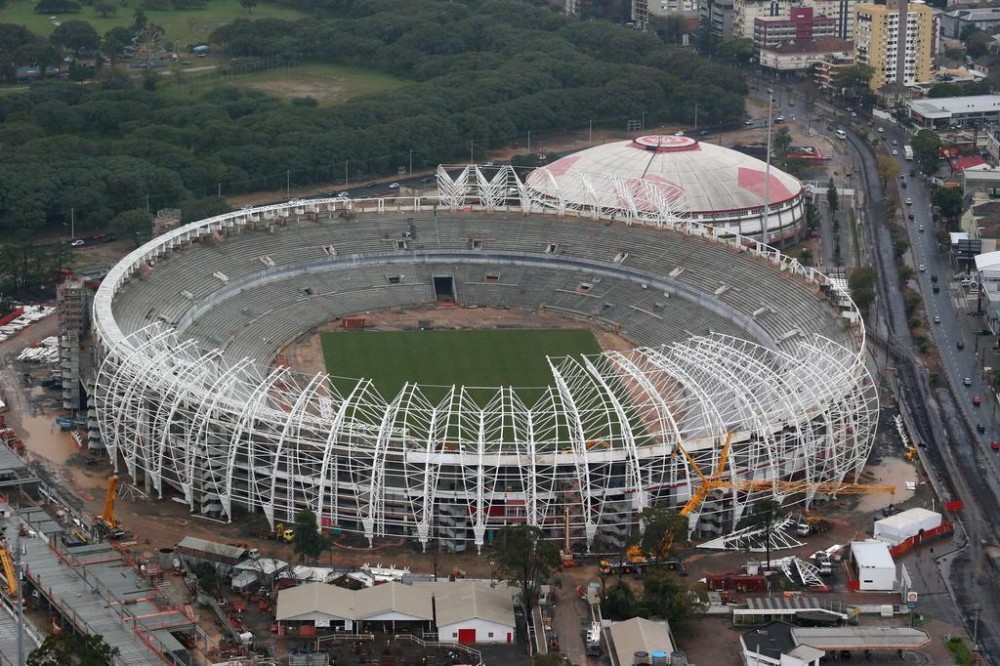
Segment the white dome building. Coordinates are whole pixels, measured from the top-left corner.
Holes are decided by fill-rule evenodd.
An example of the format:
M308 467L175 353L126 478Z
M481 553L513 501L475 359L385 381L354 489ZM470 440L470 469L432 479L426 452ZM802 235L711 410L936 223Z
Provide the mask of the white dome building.
M771 244L780 244L798 236L804 223L803 186L796 178L772 166L768 179L765 162L728 148L681 136L654 136L601 145L566 156L547 166L534 170L524 183L533 202L561 209L589 208L613 213L617 211L628 217L670 223L690 221L714 227L723 234L736 233L760 239L766 196L770 199L766 241Z

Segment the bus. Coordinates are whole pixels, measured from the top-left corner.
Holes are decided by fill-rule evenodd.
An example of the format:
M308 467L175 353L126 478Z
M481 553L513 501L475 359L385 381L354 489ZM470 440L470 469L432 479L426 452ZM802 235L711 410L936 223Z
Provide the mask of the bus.
M904 148L905 161L913 161L914 157L912 146L908 145L905 145Z

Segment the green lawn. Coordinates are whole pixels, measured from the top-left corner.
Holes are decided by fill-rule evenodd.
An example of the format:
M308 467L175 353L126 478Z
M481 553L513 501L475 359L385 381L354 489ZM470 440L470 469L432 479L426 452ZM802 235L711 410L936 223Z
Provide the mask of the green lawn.
M406 80L377 72L360 68L333 64L306 64L298 66L256 73L227 75L210 72L204 74L184 73L177 84L161 86L163 90L173 95L198 96L220 85L263 91L276 97L291 98L311 97L324 106L338 104L357 96L396 88L408 84ZM191 66L200 64L200 60Z
M238 18L266 18L295 19L305 17L304 13L291 9L265 3L259 4L250 15L240 4L239 0L209 0L208 6L202 10L166 11L145 11L150 22L164 27L167 41L175 43L182 52L187 46L206 41L215 29ZM0 11L0 22L21 25L36 34L47 37L56 28L48 16L33 12L35 3L30 0L9 0L5 8ZM81 13L58 15L58 21L80 20L87 21L102 35L112 28L132 25L134 8L139 4L137 0L122 8L119 2L113 2L118 8L117 14L104 19L93 10L93 5L83 5Z
M553 383L546 357L600 353L600 348L592 332L586 329L503 329L497 330L362 331L327 332L320 335L328 373L337 377L371 378L382 395L391 399L408 380L425 385L448 386L455 384L476 387L512 386L517 387L544 387ZM432 399L443 397L445 391L441 389Z

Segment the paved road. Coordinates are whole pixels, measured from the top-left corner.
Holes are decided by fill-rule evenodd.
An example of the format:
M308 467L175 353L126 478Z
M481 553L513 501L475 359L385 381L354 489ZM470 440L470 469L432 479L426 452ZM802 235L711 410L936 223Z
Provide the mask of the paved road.
M960 288L951 281L952 272L935 246L928 189L921 179L909 176L910 165L902 157L905 134L895 126L886 126L884 138L889 152L894 139L907 184L902 198L911 197L913 205L901 207L911 245L912 259L918 269L922 263L925 269L916 276L929 318L940 317L940 324L931 324L933 340L941 352L946 382L952 388L930 392L926 369L916 357L899 287L889 234L881 204L873 155L855 136L850 139L864 161L864 174L872 201L868 211L876 264L883 276L878 288L881 314L872 328L874 335L884 335L895 354L900 395L914 416L928 461L950 482L951 490L966 503L959 530L961 551L940 564L970 631L975 608L982 608L978 629L979 641L989 664L1000 658L1000 604L994 594L983 594L995 578L985 561L982 546L996 542L1000 506L994 457L988 443L998 432L992 408L972 408L971 396L985 394L980 374L975 371L981 364L972 332L981 326L979 318L969 315ZM987 431L979 436L971 427L980 422ZM941 288L938 294L932 293L935 274ZM971 387L964 387L964 377L970 377ZM959 341L966 343L963 351L956 348ZM914 221L905 220L912 211Z

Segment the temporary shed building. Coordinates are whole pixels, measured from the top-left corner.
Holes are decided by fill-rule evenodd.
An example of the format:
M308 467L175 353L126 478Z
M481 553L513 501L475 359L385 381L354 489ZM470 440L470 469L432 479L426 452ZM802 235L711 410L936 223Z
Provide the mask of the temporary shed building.
M440 643L481 644L504 644L513 642L515 633L515 619L513 598L516 591L504 584L492 585L486 582L466 581L419 583L414 586L428 588L433 591L437 629Z
M909 538L936 528L942 524L942 515L924 508L916 507L877 521L874 525L874 537L892 546L900 543Z
M876 540L869 540L862 542L851 542L851 556L857 575L859 590L866 591L893 591L895 584L896 568L886 543Z

